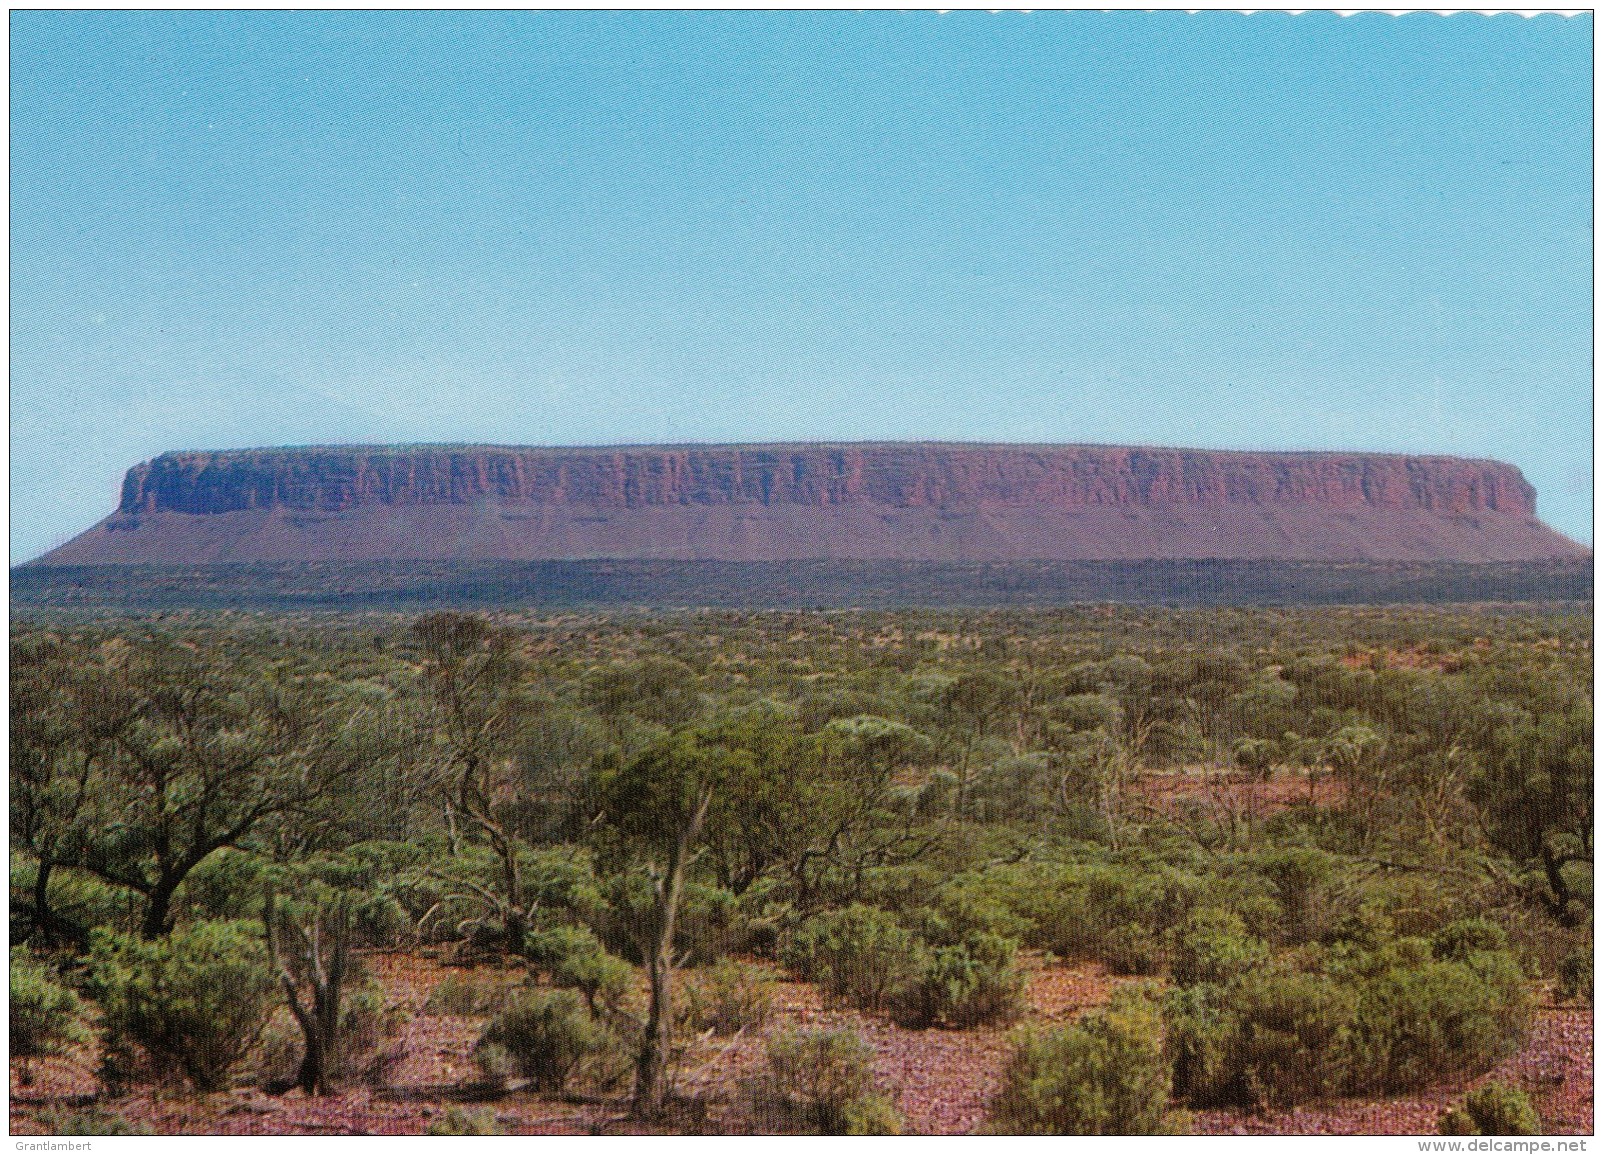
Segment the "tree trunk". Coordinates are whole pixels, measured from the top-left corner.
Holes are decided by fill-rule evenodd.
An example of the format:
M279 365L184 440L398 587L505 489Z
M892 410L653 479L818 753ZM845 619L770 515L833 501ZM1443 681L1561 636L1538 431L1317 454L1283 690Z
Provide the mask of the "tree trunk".
M305 1051L296 1078L296 1083L303 1093L309 1096L328 1094L329 1086L327 1055L324 1038L316 1026L307 1021L299 1021L305 1040Z
M298 977L285 965L279 953L276 905L270 898L265 917L268 947L291 1011L303 1033L305 1049L295 1082L306 1095L325 1095L332 1091L339 1050L342 986L347 960L349 933L348 910L342 905L337 909L331 928L332 941L325 961L319 914L310 934L294 920L287 920L300 942L304 980L310 988L310 1006L301 1000Z
M63 945L71 945L81 953L86 953L90 947L88 929L74 920L63 917L54 911L49 902L49 883L55 863L48 859L40 859L34 883L30 935L37 935L41 944L47 948Z
M660 1115L668 1093L668 1061L671 1045L672 1013L672 956L677 910L681 899L684 872L691 846L698 836L711 800L711 791L703 791L693 814L682 828L670 854L666 877L656 880L657 913L655 938L647 955L650 998L647 1020L638 1057L632 1111L637 1118L651 1118Z
M669 936L659 936L647 960L650 996L649 1011L637 1064L637 1077L633 1108L636 1117L649 1118L659 1115L667 1095L667 1060L671 1043L671 941L663 941Z
M181 880L163 877L147 894L147 906L141 929L141 936L147 940L153 940L164 936L171 928L171 903Z
M1550 895L1543 895L1544 902L1560 924L1566 927L1578 926L1582 917L1573 904L1570 888L1562 873L1562 868L1568 861L1577 861L1576 857L1558 853L1550 846L1544 845L1542 849L1542 861Z

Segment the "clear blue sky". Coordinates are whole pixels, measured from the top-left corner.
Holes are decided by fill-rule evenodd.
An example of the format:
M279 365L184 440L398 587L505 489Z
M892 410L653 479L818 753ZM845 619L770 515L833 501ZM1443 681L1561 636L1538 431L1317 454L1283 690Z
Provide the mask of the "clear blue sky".
M21 562L110 512L124 468L167 449L365 441L547 443L920 438L1409 451L1500 457L1537 484L1546 521L1591 541L1591 19L1185 14L12 12L12 551Z

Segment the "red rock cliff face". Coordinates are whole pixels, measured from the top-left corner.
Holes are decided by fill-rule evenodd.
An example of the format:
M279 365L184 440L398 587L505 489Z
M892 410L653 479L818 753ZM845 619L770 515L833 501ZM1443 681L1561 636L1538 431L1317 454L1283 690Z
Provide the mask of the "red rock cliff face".
M128 471L119 510L125 515L166 511L198 515L278 508L299 511L349 511L365 506L407 507L492 501L501 506L573 506L602 511L685 506L870 506L948 510L1030 506L1066 511L1090 508L1316 504L1338 509L1412 510L1448 514L1534 514L1534 491L1510 464L1450 458L1328 453L1247 453L1099 447L1036 447L888 444L882 445L545 449L502 448L296 449L166 454Z
M161 564L274 561L645 559L756 561L799 559L954 561L1208 559L1504 561L1588 554L1534 518L1534 492L1514 467L1490 461L1346 453L1242 453L1134 448L890 443L561 449L429 446L286 449L165 454L128 472L118 512L41 559L44 565Z

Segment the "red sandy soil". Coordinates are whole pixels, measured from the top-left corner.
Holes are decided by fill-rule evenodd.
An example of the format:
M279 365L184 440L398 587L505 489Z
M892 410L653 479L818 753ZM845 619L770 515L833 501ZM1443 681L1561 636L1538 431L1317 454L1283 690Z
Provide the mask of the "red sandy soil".
M414 1013L400 1035L385 1047L394 1056L380 1088L356 1086L323 1100L246 1088L205 1096L146 1087L117 1099L98 1098L93 1054L87 1047L70 1056L34 1061L26 1081L22 1059L11 1064L11 1133L41 1134L40 1111L89 1105L161 1134L421 1134L453 1105L492 1110L501 1129L514 1134L625 1134L641 1130L627 1119L624 1095L551 1098L520 1089L477 1103L467 1089L477 1071L470 1055L485 1018L419 1013L430 990L449 974L487 981L518 981L518 972L456 967L410 954L371 955L368 963L395 1001ZM874 1049L876 1082L895 1098L909 1134L965 1134L980 1127L1010 1050L1007 1029L914 1031L853 1011L829 1008L810 984L780 981L771 1024L727 1039L694 1039L680 1066L675 1088L700 1107L668 1130L733 1133L751 1129L738 1089L762 1068L766 1033L781 1026L855 1026ZM1587 1134L1592 1128L1592 1022L1590 1010L1547 1006L1540 1011L1527 1048L1481 1079L1454 1081L1421 1094L1389 1100L1344 1100L1270 1113L1223 1110L1192 1113L1192 1128L1198 1134L1434 1134L1440 1113L1477 1083L1494 1078L1526 1088L1553 1134ZM1030 957L1029 1023L1064 1022L1106 1001L1115 987L1131 980L1109 976L1099 964L1052 962Z

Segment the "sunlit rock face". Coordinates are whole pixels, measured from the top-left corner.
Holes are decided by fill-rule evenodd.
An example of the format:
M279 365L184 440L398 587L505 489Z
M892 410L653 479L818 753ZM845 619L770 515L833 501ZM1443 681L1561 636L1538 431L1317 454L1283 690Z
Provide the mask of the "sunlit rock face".
M55 565L357 560L699 559L741 561L820 559L971 561L1219 558L1502 561L1587 555L1587 549L1544 526L1535 516L1535 491L1511 464L1459 458L1351 453L1264 453L1118 447L879 443L574 448L435 446L289 448L165 454L128 471L116 513L38 561Z

